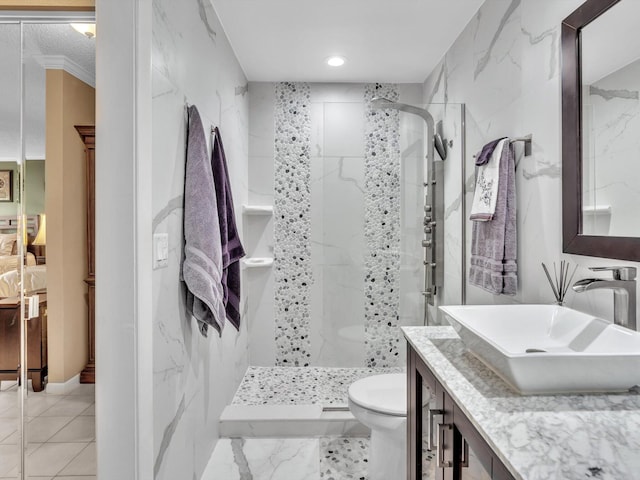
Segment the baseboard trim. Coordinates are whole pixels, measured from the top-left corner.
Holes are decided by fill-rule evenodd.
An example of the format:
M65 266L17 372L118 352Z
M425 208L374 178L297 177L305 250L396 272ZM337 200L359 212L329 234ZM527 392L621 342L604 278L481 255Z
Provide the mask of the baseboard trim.
M69 393L80 385L80 374L78 374L63 383L55 383L49 382L46 386L46 393L52 395L64 395Z

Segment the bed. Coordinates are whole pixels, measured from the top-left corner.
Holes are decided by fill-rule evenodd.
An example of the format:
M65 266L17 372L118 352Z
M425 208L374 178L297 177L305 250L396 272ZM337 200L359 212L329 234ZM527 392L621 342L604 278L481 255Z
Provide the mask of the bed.
M11 255L7 256L0 256L0 275L8 272L15 271L18 269L20 258L18 255ZM29 267L36 265L36 259L34 255L30 252L26 254L25 261L25 266Z
M18 228L18 217L12 216L0 216L0 275L17 269L20 262L20 258L17 254L17 236L16 231ZM38 215L30 215L26 217L25 225L27 238L32 239L38 231L39 219ZM26 252L25 257L24 266L35 266L37 262L35 255L31 252ZM26 249L31 249L36 248L28 245Z
M28 376L35 392L43 390L48 373L47 358L47 319L46 296L46 265L38 265L33 251L38 252L31 244L26 247L32 250L24 255L24 268L21 270L22 257L17 254L17 239L18 221L17 217L0 217L0 380L15 380L19 370L20 356L21 324L19 320L21 313L20 294L23 289L28 296L39 292L39 315L24 323L26 327ZM26 225L28 240L34 238L38 228L39 216L27 216Z
M37 292L42 291L46 289L46 265L33 265L24 267L24 281L22 282L26 293ZM12 297L20 295L20 272L14 269L10 271L0 274L0 298Z

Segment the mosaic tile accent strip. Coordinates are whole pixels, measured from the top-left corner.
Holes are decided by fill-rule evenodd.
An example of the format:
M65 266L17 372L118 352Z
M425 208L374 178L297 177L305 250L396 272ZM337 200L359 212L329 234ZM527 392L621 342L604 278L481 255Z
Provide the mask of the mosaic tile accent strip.
M368 368L294 367L249 367L232 401L232 405L312 405L319 404L323 405L344 406L348 405L348 386L358 379L377 374L405 372L405 368Z
M399 111L388 109L371 109L371 100L377 96L396 101L399 97L396 84L365 84L364 100L365 104L365 307L365 341L366 363L368 367L386 367L400 365L403 359L398 358L402 337L399 326L400 246L400 166Z
M276 364L282 366L308 366L311 354L310 341L310 288L312 279L310 231L311 227L310 213L311 209L310 181L311 177L310 150L311 119L310 114L310 86L305 83L282 82L277 84L275 90L275 150L274 249Z
M369 438L357 437L322 437L320 440L320 478L326 480L365 480L368 475L368 470Z

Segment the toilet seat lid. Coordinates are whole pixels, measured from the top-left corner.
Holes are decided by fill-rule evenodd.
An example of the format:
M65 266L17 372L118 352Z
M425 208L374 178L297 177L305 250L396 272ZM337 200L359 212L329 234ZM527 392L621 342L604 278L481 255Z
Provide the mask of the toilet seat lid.
M348 390L350 400L361 407L383 414L398 416L407 416L406 374L402 373L396 374L387 374L375 375L358 380L351 384Z

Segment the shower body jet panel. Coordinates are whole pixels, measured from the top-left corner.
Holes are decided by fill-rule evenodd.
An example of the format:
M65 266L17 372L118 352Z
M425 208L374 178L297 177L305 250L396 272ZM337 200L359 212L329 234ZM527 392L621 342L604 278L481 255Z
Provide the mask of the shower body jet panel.
M425 303L423 324L428 325L427 304L434 305L437 290L444 285L444 164L440 161L436 161L434 148L435 134L434 120L430 113L425 109L393 101L383 98L375 98L372 102L372 108L381 109L393 109L420 116L425 122L427 126L427 177L424 183L425 191L424 222L424 238L422 242L424 249L424 289L422 293L426 301Z

